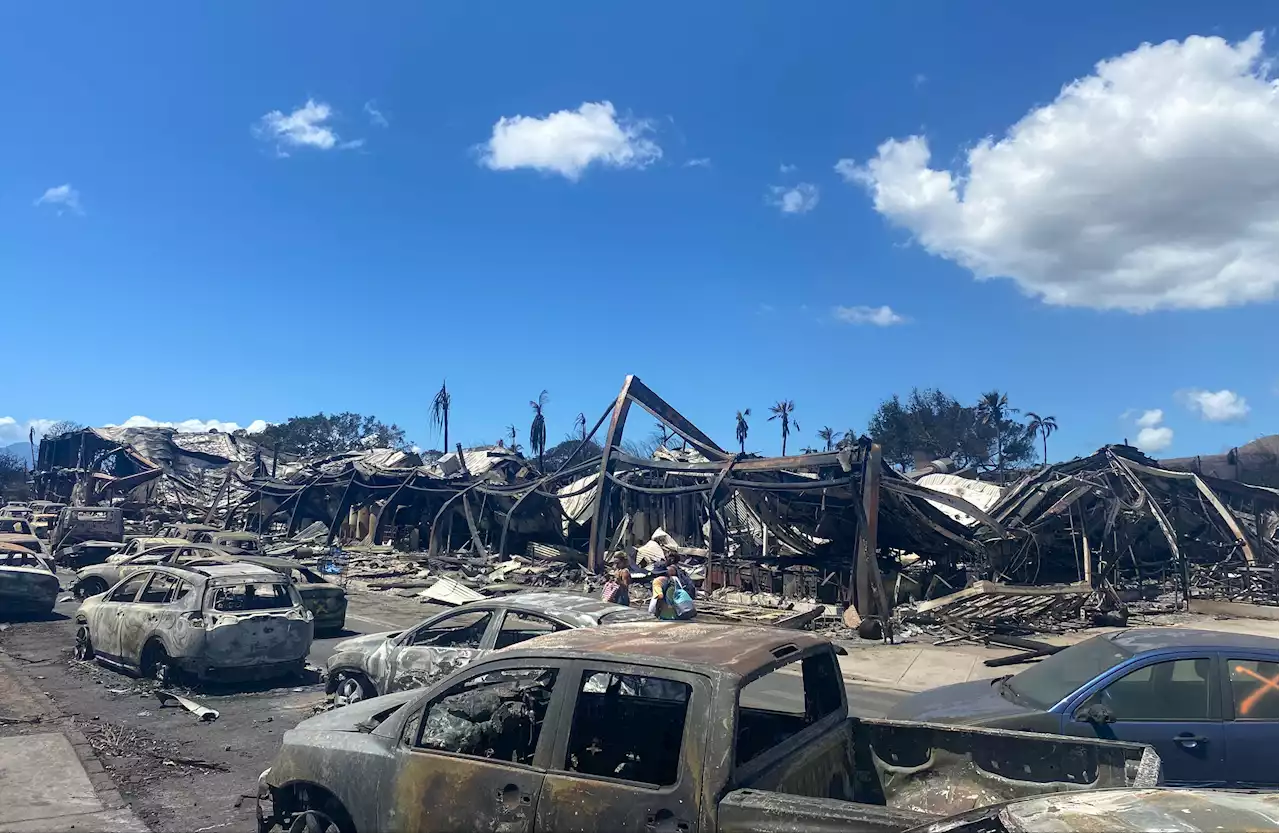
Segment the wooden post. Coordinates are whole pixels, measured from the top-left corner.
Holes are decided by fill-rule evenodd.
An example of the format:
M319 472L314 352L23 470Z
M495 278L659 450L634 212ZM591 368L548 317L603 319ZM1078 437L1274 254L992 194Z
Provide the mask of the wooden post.
M856 604L858 612L863 618L875 614L874 598L884 595L876 557L882 452L879 444L873 443L864 452L861 483L862 512L861 517L866 523L860 524L856 578ZM881 611L886 618L889 612L887 607Z

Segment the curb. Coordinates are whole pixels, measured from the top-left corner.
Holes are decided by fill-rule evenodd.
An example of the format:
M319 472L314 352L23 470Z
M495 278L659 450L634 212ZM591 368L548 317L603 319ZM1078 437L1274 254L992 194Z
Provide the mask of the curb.
M6 652L0 649L0 670L17 682L24 695L30 699L33 711L41 715L42 719L38 726L47 725L51 730L62 733L71 744L85 771L104 810L122 810L129 807L87 739L61 711L53 701Z

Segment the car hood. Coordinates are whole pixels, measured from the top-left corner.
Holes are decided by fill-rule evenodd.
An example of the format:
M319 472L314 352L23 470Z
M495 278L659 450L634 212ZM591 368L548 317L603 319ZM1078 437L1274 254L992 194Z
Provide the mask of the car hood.
M939 687L913 695L899 702L887 715L888 719L966 725L980 725L992 719L1022 714L1032 714L1040 710L1019 705L1001 696L999 692L999 679L983 679Z
M374 717L395 709L414 699L423 693L421 688L408 690L373 698L322 713L299 723L293 731L300 732L347 732L370 731L359 726Z
M333 649L335 655L344 652L351 652L370 653L375 650L387 640L397 636L403 631L391 631L363 635L344 640L336 644Z

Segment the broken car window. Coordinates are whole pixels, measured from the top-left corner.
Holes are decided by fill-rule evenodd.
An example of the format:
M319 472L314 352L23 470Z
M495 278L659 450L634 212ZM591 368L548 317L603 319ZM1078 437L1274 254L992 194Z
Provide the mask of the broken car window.
M148 573L139 573L125 580L109 597L109 601L125 602L129 602L133 601L139 590L146 582L150 574Z
M484 672L455 685L431 701L426 707L419 747L527 765L532 764L557 673L555 668L523 668Z
M552 633L565 629L562 625L540 616L508 610L505 615L502 627L496 640L495 649L499 649L511 646L535 637Z
M294 603L287 583L247 582L236 584L215 586L208 591L208 606L213 610L219 612L237 612L286 609L293 607Z
M139 603L158 604L166 604L170 599L170 595L180 580L175 577L162 573L155 573L138 599Z
M658 786L670 786L678 780L680 755L691 686L683 682L655 677L618 674L600 671L586 671L577 696L564 770L581 774L632 781Z
M426 628L422 628L412 634L406 644L410 646L423 647L442 647L478 649L492 616L492 611L464 611L445 618Z
M31 528L27 521L21 519L9 518L4 518L0 520L0 534L32 535Z
M746 763L798 733L807 726L839 709L841 704L840 689L843 684L833 657L828 654L819 654L781 667L750 682L740 690L735 759L738 766Z

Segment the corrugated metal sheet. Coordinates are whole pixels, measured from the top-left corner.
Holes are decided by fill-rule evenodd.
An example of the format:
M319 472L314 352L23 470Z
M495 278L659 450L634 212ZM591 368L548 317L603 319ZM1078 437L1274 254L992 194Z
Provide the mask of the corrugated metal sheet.
M985 512L989 511L1001 498L1005 490L998 485L948 474L933 473L922 476L916 482L920 485L964 499ZM967 514L944 504L930 500L932 506L954 520L968 526L975 526L978 522Z

